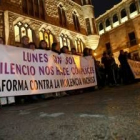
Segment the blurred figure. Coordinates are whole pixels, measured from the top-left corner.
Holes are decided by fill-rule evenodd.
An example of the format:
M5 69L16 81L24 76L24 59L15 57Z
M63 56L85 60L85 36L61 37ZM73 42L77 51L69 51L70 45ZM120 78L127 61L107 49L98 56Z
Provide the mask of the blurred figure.
M116 82L114 78L112 68L115 62L114 58L109 56L106 52L104 52L102 57L101 60L102 64L104 65L106 78L106 83L110 85L108 86L114 86L112 85L116 84Z
M128 52L124 52L123 50L120 50L120 53L118 58L120 62L121 66L121 73L123 81L124 84L128 84L133 82L134 81L134 77L131 70L129 65L127 61L128 57L129 59L130 57L128 54Z
M34 42L30 42L28 46L29 46L29 49L35 50L37 47L35 43Z
M83 53L84 58L85 56L89 56L89 48L84 48Z
M29 37L27 36L23 36L21 39L21 44L22 46L20 47L25 48L29 48Z
M60 54L60 47L57 43L53 43L52 46L52 51L58 54Z
M46 41L45 40L41 40L39 43L39 49L46 50L50 50L50 48L48 46Z
M103 87L104 87L105 83L105 74L104 69L100 62L101 61L95 61L95 65L97 80L97 84L99 89Z
M94 57L93 52L93 50L91 49L89 49L89 55L93 57Z
M69 54L69 50L68 46L63 46L61 49L61 53Z
M77 55L76 48L72 48L71 51L72 55Z

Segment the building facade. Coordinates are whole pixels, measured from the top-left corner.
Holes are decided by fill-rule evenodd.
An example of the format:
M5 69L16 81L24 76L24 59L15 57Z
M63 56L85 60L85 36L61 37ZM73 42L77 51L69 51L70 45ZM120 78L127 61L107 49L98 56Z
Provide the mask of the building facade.
M30 42L34 42L38 45L39 41L43 39L47 41L49 47L51 48L52 43L57 41L60 45L60 47L67 45L71 51L71 47L75 47L78 53L82 53L85 46L95 49L97 46L99 40L99 36L96 29L94 13L94 8L90 0L0 0L0 36L4 37L6 44L20 47L20 42L22 37L26 35L30 38Z
M97 59L100 59L102 55L103 52L106 51L109 53L113 53L116 60L118 63L118 59L119 51L122 50L126 51L131 53L133 57L138 56L140 56L140 1L138 0L123 0L118 4L116 5L111 9L107 11L102 15L97 18L96 21L98 32L100 36L100 39L98 47L95 51Z

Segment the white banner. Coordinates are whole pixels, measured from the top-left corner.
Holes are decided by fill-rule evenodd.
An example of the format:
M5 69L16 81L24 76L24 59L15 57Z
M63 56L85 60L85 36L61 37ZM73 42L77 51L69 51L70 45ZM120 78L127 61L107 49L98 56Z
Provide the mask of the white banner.
M6 46L0 45L0 97L9 96L25 95L36 94L56 92L82 88L89 87L97 85L97 83L94 64L94 60L90 57L83 57L63 54L59 55L51 51L39 50L35 50L19 48L11 46Z
M135 79L139 79L140 77L140 62L139 61L129 60L128 59L128 63L135 78Z

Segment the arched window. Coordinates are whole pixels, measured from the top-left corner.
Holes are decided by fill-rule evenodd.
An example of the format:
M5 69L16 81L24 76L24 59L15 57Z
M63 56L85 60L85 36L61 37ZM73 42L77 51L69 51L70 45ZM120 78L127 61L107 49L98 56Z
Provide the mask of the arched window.
M106 21L106 27L110 26L111 24L110 25L110 20L108 18Z
M31 42L33 41L33 34L32 30L28 24L23 24L20 22L18 22L18 23L14 25L15 40L15 42L20 42L22 37L24 36L28 36Z
M113 17L113 27L117 27L119 24L119 22L117 14L116 13Z
M65 12L64 7L60 4L58 7L59 21L60 25L64 27L68 26L67 25L67 21Z
M28 0L28 7L29 15L34 16L33 3L33 1L32 0Z
M136 11L137 11L137 9L135 3L132 3L130 6L130 13L132 13Z
M83 5L91 5L92 4L91 0L83 0Z
M123 23L128 20L127 14L125 9L122 9L121 12L121 23Z
M110 19L108 18L105 23L106 27L106 31L107 31L111 30L111 26Z
M126 10L124 9L122 9L121 12L121 18L123 18L127 16Z
M105 31L104 30L103 23L100 23L98 27L99 29L99 33L100 35L104 33Z
M60 36L60 47L62 48L64 46L68 46L70 52L71 50L71 41L67 34L63 34L63 32Z
M118 17L116 13L113 17L113 23L117 22L118 21Z
M28 0L23 0L22 3L22 5L23 13L28 14L28 10L27 5L28 1L27 3Z
M73 19L75 30L79 32L80 32L80 25L78 17L75 11L74 10L72 17L73 15Z
M39 31L39 34L40 40L45 40L46 41L49 48L51 48L54 41L54 37L50 30L41 29L43 30Z
M82 40L80 38L76 38L75 43L76 50L78 53L82 53L84 48L84 44Z
M22 0L22 5L23 13L27 14L31 16L39 18L45 20L45 13L44 4L44 0Z
M86 0L83 0L83 5L86 5Z
M40 13L39 11L41 19L45 19L45 15L44 2L43 0L40 0L40 9L39 7Z
M130 18L134 18L137 14L138 16L138 11L136 7L136 4L134 3L133 2L130 6Z
M87 0L87 4L89 5L92 4L91 0Z
M103 24L101 22L99 25L99 31L103 30L104 28L103 29Z
M35 17L39 17L39 2L40 1L36 0L34 1L34 5Z

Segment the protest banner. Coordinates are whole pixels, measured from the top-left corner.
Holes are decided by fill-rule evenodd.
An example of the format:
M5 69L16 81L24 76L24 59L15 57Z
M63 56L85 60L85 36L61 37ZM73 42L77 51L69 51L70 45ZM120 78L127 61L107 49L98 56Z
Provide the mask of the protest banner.
M94 64L94 60L90 57L84 57L66 54L61 54L59 55L51 51L40 50L38 49L34 50L16 47L0 45L0 97L12 96L23 95L28 95L45 93L49 93L63 91L76 89L89 87L97 85L97 83Z
M129 65L133 74L135 79L139 79L140 77L140 62L138 61L130 60L129 58L128 63Z

